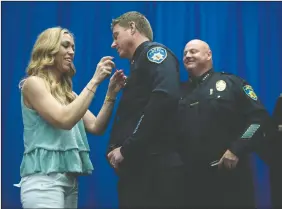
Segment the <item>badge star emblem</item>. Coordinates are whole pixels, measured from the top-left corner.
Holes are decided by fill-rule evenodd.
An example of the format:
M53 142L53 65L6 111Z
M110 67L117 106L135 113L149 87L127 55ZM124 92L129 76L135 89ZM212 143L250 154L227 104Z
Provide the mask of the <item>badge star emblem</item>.
M152 60L158 61L162 59L163 59L164 56L159 52L155 54L154 54L152 58L154 59Z

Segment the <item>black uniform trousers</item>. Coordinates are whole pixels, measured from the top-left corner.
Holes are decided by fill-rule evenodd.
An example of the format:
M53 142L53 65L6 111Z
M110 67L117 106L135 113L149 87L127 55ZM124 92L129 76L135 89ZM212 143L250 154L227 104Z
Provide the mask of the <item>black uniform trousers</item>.
M249 166L246 159L244 163L238 164L237 168L232 170L228 170L224 168L205 166L199 162L199 165L195 165L186 166L186 189L187 195L185 208L202 209L208 208L223 209L228 209L255 208L254 196L252 183L250 182L251 176L251 172L246 172Z
M160 167L150 162L146 165L142 164L143 168L142 169L134 167L128 168L126 169L131 169L119 175L118 188L118 193L119 205L121 209L128 208L143 208L162 208L166 209L175 208L184 208L185 200L187 198L185 185L184 183L186 178L183 165L171 167Z

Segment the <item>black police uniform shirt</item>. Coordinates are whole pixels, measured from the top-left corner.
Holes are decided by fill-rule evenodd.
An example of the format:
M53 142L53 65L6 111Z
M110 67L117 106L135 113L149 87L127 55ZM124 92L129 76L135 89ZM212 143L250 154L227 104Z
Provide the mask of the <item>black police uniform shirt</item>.
M157 154L174 151L175 143L178 101L179 101L180 95L179 65L177 59L171 51L166 47L158 43L147 41L137 47L130 64L130 73L119 104L111 133L109 144L109 151L122 145L121 152L124 158L123 163L130 160L134 161L138 158L142 159L147 156ZM180 161L174 157L172 164L178 164Z
M198 78L190 78L188 82L183 83L182 88L182 96L180 102L180 134L183 145L182 147L185 157L190 160L200 160L206 163L210 163L220 159L227 149L228 149L239 158L243 156L254 149L267 133L266 129L269 116L267 112L259 100L252 87L244 80L234 75L221 72L216 72L212 69Z

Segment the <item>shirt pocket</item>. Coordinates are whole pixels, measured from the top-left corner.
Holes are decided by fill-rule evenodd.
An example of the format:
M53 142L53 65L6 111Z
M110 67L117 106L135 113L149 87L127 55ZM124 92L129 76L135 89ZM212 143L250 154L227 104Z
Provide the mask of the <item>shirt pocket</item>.
M223 127L228 127L233 124L236 119L237 121L240 114L238 111L238 108L235 103L231 96L233 96L227 94L223 92L219 92L212 95L209 95L207 102L206 102L210 109L210 113L214 119L219 124Z
M230 109L228 108L232 105L231 104L230 100L226 94L220 93L214 93L213 95L209 95L207 98L207 105L211 105L215 110L217 110Z

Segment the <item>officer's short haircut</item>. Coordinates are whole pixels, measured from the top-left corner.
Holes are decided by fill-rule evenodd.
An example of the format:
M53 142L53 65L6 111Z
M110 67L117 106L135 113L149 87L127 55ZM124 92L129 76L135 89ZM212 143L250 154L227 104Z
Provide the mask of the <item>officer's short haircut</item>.
M128 28L130 22L135 22L137 30L142 34L145 35L151 42L153 39L153 34L151 26L148 20L144 15L140 13L135 11L133 11L125 13L117 18L112 20L111 27L112 31L116 24L119 24L121 27Z

